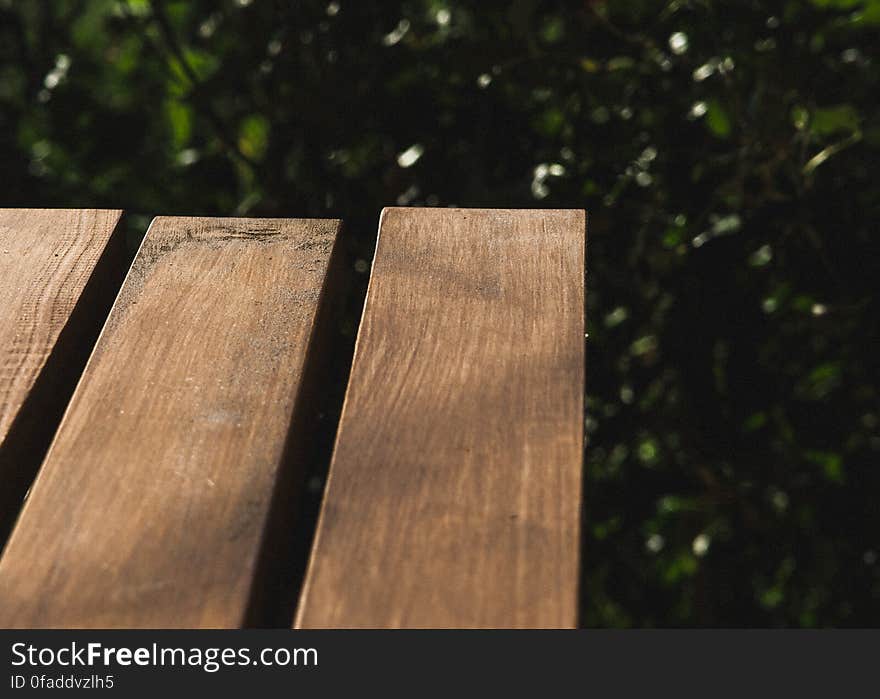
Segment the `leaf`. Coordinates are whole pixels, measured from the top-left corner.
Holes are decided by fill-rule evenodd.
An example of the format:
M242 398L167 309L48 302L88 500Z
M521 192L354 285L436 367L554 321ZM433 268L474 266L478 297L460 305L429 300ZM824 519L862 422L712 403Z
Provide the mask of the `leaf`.
M850 104L843 104L835 106L817 109L813 114L810 124L810 129L813 134L819 136L828 136L841 131L853 133L859 132L860 116L857 110Z
M842 458L839 454L831 452L814 450L808 450L804 452L805 458L811 462L822 467L825 476L827 480L840 484L845 481Z
M259 161L265 153L268 142L269 126L268 122L264 116L257 114L253 114L244 118L240 125L238 145L242 153L248 157Z
M716 100L712 100L707 103L707 109L705 122L710 131L720 138L726 138L730 135L732 128L730 119L725 109Z
M608 71L626 70L634 68L636 64L635 60L628 56L615 56L608 60L607 65Z
M764 412L757 412L749 416L743 424L743 428L745 432L754 432L767 424L767 414Z
M805 129L809 123L809 111L802 106L799 105L792 108L790 115L792 123L798 131Z
M811 0L813 5L825 9L832 9L843 10L855 8L862 4L863 0Z
M875 25L880 23L880 2L876 1L867 3L863 12L859 13L857 20L857 22Z
M165 102L165 112L171 129L172 141L172 146L175 151L185 147L190 139L192 128L192 110L188 105L178 100L170 99Z
M545 134L549 136L557 134L563 126L565 122L564 114L557 108L553 107L546 110L540 117L538 123L539 129Z
M553 44L557 43L563 38L565 31L565 24L559 16L548 18L544 23L541 30L541 37L546 43Z

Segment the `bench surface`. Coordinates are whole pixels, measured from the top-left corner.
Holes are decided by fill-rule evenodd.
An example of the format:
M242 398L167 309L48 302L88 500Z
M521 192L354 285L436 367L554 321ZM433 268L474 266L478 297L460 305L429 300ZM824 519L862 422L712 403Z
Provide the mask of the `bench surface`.
M254 624L253 608L274 581L267 555L286 557L300 488L308 468L304 443L309 441L318 335L331 289L329 268L340 259L337 220L157 217L150 228L96 342L84 371L64 353L48 361L65 326L80 322L74 310L109 259L121 212L12 210L0 212L0 373L0 458L8 432L38 458L35 467L20 466L22 450L0 462L0 488L19 483L0 503L17 522L0 557L0 627L240 627ZM294 624L301 627L569 627L577 624L583 436L585 220L580 210L389 209L382 213L378 244L321 511ZM54 364L81 378L57 430L10 429L23 405L43 405L40 374Z
M240 626L245 618L273 492L282 465L303 366L338 221L157 218L152 225L117 300L0 563L0 626L189 627Z
M584 275L584 219L580 212L394 208L385 210L315 547L297 620L300 627L424 627L573 626L576 622L583 415Z

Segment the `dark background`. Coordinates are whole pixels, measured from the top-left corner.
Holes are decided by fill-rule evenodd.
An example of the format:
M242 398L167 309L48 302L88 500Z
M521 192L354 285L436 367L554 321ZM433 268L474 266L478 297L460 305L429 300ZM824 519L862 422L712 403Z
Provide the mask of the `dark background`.
M458 2L454 1L90 0L0 0L0 205L128 208L133 243L154 214L342 217L354 234L353 273L364 279L382 205L584 208L589 211L587 527L583 620L589 626L880 626L880 405L878 401L878 156L880 152L880 0L822 0L777 2L680 0Z

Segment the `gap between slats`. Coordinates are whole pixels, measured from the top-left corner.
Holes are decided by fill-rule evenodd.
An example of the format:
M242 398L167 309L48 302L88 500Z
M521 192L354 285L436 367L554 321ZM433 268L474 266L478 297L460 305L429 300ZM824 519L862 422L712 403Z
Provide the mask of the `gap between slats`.
M315 532L353 354L357 325L366 291L366 284L355 271L356 240L344 222L337 235L337 247L330 262L316 317L314 334L306 356L300 388L284 450L283 464L270 507L268 528L261 550L244 624L247 628L290 628L300 594Z

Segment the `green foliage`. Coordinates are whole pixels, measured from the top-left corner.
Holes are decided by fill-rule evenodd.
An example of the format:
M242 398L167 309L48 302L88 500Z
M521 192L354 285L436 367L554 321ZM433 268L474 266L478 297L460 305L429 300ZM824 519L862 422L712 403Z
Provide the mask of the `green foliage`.
M713 134L721 138L726 138L730 135L732 127L731 120L723 106L717 100L713 100L707 105L706 120L707 126Z
M0 155L4 171L3 205L127 207L147 216L157 213L344 217L362 237L361 257L368 258L381 205L584 207L589 211L587 477L584 618L588 625L828 626L880 624L880 468L880 406L877 377L880 192L876 174L880 145L880 65L875 44L880 0L583 1L517 0L507 3L426 0L269 2L265 0L86 0L74 3L0 2Z
M858 110L852 105L848 104L838 105L838 106L816 109L812 115L810 126L812 133L819 137L826 137L840 132L853 133L859 131L859 124L860 118Z

